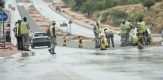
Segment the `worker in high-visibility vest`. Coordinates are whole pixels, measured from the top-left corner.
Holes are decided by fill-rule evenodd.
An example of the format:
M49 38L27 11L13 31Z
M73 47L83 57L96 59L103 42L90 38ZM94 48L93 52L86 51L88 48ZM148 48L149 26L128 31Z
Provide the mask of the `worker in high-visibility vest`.
M23 41L21 29L21 20L18 20L18 22L16 22L15 32L15 36L17 40L17 49L21 51L23 51L24 47L23 49Z
M49 35L51 39L51 45L52 45L50 49L48 51L52 54L56 54L55 51L55 47L57 46L56 39L56 28L55 30L56 26L55 27L56 23L57 22L53 21L51 26L50 27L49 31Z
M138 39L136 34L131 34L129 41L130 41L131 46L136 46L138 42Z
M79 48L83 48L83 40L82 36L79 36Z
M138 35L138 49L143 49L144 48L143 45L144 41L143 40L143 35L145 31L146 25L142 18L141 18L138 23L138 27L137 32L138 32L137 37Z
M24 50L26 51L30 51L29 48L29 35L30 29L27 22L27 18L25 17L24 17L22 22L21 25L21 31L23 36Z
M129 41L130 31L131 30L133 26L130 20L126 21L128 20L125 21L126 33L126 40L125 41L126 45L129 45Z
M114 35L112 30L110 29L104 29L105 35L107 40L108 46L106 47L110 48L110 44L112 43L112 47L114 47Z
M99 42L99 38L100 30L99 23L97 21L95 26L94 24L94 29L93 29L95 37L95 48L99 48L100 47L99 44L100 46Z
M127 21L123 20L122 19L120 26L120 34L119 34L121 37L121 45L119 46L124 47L126 46L126 37L127 29L125 23Z
M102 50L106 50L108 45L106 37L103 35L101 35L100 40L100 49Z
M63 46L67 46L67 42L69 41L65 35L63 38Z

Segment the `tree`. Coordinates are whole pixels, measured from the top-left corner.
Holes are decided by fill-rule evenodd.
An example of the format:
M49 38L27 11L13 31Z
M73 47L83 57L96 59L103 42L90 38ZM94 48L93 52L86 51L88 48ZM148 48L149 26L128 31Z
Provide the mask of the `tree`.
M155 0L145 0L143 4L143 6L148 8L149 11L152 5L153 6L155 4Z
M96 1L95 3L96 0L95 1L93 0L87 0L83 5L82 9L84 13L87 13L89 18L91 13L92 14L97 8L96 3L95 5Z

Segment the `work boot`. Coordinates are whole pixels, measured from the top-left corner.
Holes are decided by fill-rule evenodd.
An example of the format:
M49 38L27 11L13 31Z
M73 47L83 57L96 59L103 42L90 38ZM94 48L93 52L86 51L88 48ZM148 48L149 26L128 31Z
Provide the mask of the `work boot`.
M52 54L56 54L55 51L54 53L50 53Z
M52 55L50 48L49 51L48 49L49 53L51 53Z
M31 51L28 49L24 48L24 51Z
M108 50L105 48L101 48L101 50Z

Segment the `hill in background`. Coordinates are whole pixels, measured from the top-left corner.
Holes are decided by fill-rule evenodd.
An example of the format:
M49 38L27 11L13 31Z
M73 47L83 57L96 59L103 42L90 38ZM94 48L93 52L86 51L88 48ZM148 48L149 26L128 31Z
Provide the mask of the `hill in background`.
M103 23L111 25L115 27L118 27L122 19L128 19L132 21L135 26L137 26L136 24L138 19L142 17L144 18L145 22L147 22L148 26L150 27L152 31L157 33L161 31L162 28L163 30L163 0L162 1L160 0L63 0L65 4L73 10L76 11L80 12L86 15L86 17L90 18L94 20L99 20ZM148 6L149 5L151 6Z

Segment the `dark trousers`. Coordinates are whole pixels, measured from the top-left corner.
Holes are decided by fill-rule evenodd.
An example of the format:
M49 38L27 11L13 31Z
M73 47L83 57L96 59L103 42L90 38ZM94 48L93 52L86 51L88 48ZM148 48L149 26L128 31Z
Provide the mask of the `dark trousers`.
M16 37L17 39L17 49L19 50L23 50L24 49L23 46L23 40L22 36Z
M98 42L100 42L99 38L99 34L96 34L94 31L95 39L95 48L100 48L100 43Z
M114 36L113 34L108 34L110 35L106 36L107 38L108 46L110 49L110 45L112 42L112 47L114 47L114 38L113 40Z
M138 35L138 48L141 48L139 49L143 48L143 33L138 33L137 37Z
M143 35L144 45L148 45L148 43L149 35L147 30L146 29L144 33L143 31Z

